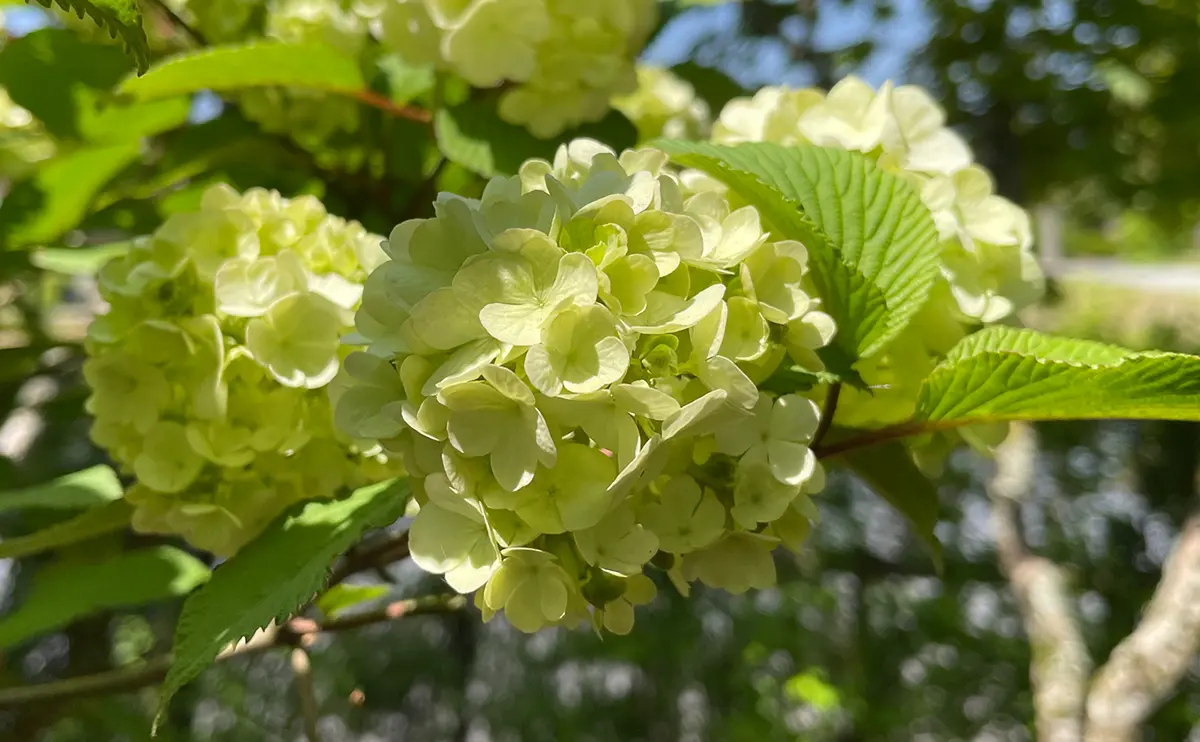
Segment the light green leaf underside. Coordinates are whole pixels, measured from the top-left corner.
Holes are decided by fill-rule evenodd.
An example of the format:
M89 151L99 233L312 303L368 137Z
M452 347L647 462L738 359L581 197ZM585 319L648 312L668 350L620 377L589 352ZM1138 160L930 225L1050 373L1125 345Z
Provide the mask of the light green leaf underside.
M29 535L0 541L0 559L22 557L63 547L126 528L130 521L133 510L122 500L115 500L84 511L76 516Z
M367 585L342 583L332 587L321 595L316 602L317 607L327 618L335 618L355 607L370 602L387 595L390 589L388 585L375 584Z
M100 465L63 476L42 484L18 490L0 492L0 513L23 508L60 509L85 508L106 503L121 498L123 489L116 474L109 466Z
M873 491L889 503L909 521L915 533L928 550L939 572L943 566L942 547L935 534L939 513L939 496L935 485L915 465L907 449L900 442L891 442L869 448L850 451L844 454L844 462Z
M159 547L125 552L98 562L59 562L40 569L34 576L32 588L12 612L0 619L0 647L9 647L25 640L57 630L77 619L102 610L136 606L187 594L208 579L209 569L194 557L174 547Z
M139 72L145 72L149 63L149 45L142 23L142 14L138 0L34 0L47 9L56 4L64 10L75 14L80 18L87 16L113 37L121 40L127 52L134 59Z
M176 630L172 664L161 690L157 721L176 691L208 666L226 645L250 636L273 621L283 621L315 596L327 579L328 568L335 558L357 541L366 528L386 526L402 515L410 490L406 481L393 481L362 488L342 500L309 503L298 513L281 517L242 550L215 570L211 580L185 602Z
M293 45L270 41L240 45L219 46L173 56L157 64L142 76L127 78L118 88L118 92L144 100L167 97L204 90L222 92L254 87L271 86L299 87L352 95L365 89L366 85L356 60L328 46L317 44Z
M35 267L48 271L68 275L94 275L111 259L125 254L133 246L130 241L109 244L75 248L42 248L34 250L30 255L30 261Z
M653 144L665 150L681 165L696 168L720 179L742 198L756 206L776 239L796 239L808 248L815 283L823 303L822 308L834 317L839 328L835 344L853 358L870 356L882 350L889 340L899 333L924 302L939 270L940 248L932 217L910 184L882 170L862 154L807 145L783 146L766 142L725 146L694 142L658 141Z
M920 392L916 420L940 428L980 422L1026 419L1149 419L1200 420L1200 357L1177 353L1135 352L1101 343L1050 336L1027 330L993 326L962 340L927 378Z
M113 177L139 157L141 142L133 141L113 145L89 147L56 157L40 167L33 178L18 183L0 205L0 237L14 247L52 241L75 226L87 213L96 195Z

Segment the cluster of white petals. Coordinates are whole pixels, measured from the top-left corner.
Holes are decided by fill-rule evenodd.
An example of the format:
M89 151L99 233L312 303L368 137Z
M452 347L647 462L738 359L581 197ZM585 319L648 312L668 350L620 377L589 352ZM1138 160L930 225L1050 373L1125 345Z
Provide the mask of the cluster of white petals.
M683 590L692 579L737 592L773 583L772 548L799 545L816 513L808 495L823 488L824 474L810 446L820 414L813 401L797 394L774 396L757 388L785 360L815 364L814 350L832 340L834 325L807 290L807 254L802 244L771 239L753 207L732 208L720 193L686 193L660 150L614 152L592 140L576 140L560 149L554 161L529 160L515 177L492 179L479 201L442 193L433 218L406 221L395 228L384 248L390 258L368 277L356 324L364 349L345 358L343 381L335 386L335 420L351 437L376 439L403 459L421 506L410 533L414 561L476 599L486 616L502 610L520 630L590 621L620 633L632 628L633 608L654 595L644 571L651 562L665 569Z
M504 120L525 126L538 137L549 138L575 126L602 118L609 110L612 96L632 92L636 87L634 62L657 18L657 0L378 0L368 4L382 44L413 64L432 64L455 73L476 88L490 88L506 83L510 85L501 96L499 112Z
M172 215L154 235L136 242L127 254L108 263L99 274L99 290L111 307L89 325L84 375L92 391L86 407L95 419L91 435L137 482L125 495L134 508L133 526L141 531L179 534L198 547L228 556L289 505L302 499L332 496L386 475L387 467L334 428L326 387L340 368L342 336L349 332L367 273L383 260L379 239L356 224L329 215L315 198L282 199L278 193L255 189L242 195L220 184L206 191L199 211Z

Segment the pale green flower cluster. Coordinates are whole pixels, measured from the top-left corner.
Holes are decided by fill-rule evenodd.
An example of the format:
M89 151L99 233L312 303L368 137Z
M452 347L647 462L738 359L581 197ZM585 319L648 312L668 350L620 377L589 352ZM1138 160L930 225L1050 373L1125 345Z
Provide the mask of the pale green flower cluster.
M608 112L612 95L632 92L636 86L634 61L652 29L658 6L654 0L377 0L377 30L383 45L414 64L433 64L456 73L474 87L487 88L509 83L500 100L499 114L506 120L526 127L538 137L549 138L582 123L598 120Z
M631 630L634 606L650 601L654 585L643 573L650 562L666 570L682 590L693 580L737 593L774 582L773 547L801 543L816 512L808 496L823 487L824 473L810 446L820 419L815 402L795 394L776 397L757 388L787 358L814 365L814 350L833 339L833 323L806 289L807 253L798 242L771 240L753 207L734 208L715 191L686 196L661 150L614 152L592 140L576 140L560 149L554 161L528 160L515 178L491 180L479 201L442 193L433 217L400 223L383 246L390 258L368 277L355 325L366 350L349 354L336 393L335 420L349 436L380 440L385 450L401 454L422 508L411 527L411 552L416 563L474 598L487 617L502 610L520 630L586 622L622 633Z
M334 430L326 386L339 368L341 337L350 330L367 273L384 259L379 239L356 223L330 216L312 196L286 200L277 193L254 188L242 195L221 184L205 192L199 211L172 215L156 233L135 243L127 254L108 263L98 275L99 288L110 308L89 326L84 375L93 393L86 406L95 419L91 435L137 482L125 495L134 508L133 526L140 531L179 534L196 546L221 555L230 555L287 506L300 499L327 497L378 478L383 466L374 453Z
M703 139L708 137L711 129L710 111L707 104L697 96L693 86L667 69L650 65L638 65L637 70L637 89L630 95L613 98L612 106L624 114L637 126L641 142L660 137L683 139Z
M857 368L872 391L845 389L838 412L839 424L868 427L902 421L913 414L919 385L940 357L974 325L999 321L1040 297L1044 279L1033 254L1030 217L1023 209L996 194L989 174L975 163L966 143L947 126L943 109L920 86L884 84L878 91L856 77L847 77L829 90L766 87L753 96L728 102L713 128L713 141L725 143L769 141L785 144L807 143L862 152L872 157L883 168L910 180L933 215L942 243L942 274L923 310L883 355L860 362Z
M351 99L318 91L289 88L262 87L245 91L239 97L240 108L248 118L260 124L265 131L289 135L299 143L311 149L317 148L338 133L354 133L360 126L360 112L358 104ZM369 39L367 24L363 17L336 0L278 0L268 5L264 32L267 37L294 44L325 44L356 60L362 55Z

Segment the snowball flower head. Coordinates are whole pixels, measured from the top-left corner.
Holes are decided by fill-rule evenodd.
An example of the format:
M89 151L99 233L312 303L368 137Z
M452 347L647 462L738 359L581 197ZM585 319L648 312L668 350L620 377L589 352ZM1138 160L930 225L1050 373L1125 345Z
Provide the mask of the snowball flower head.
M650 65L638 65L637 70L637 89L632 94L615 98L612 103L615 108L623 113L637 126L640 139L646 141L662 136L670 138L694 139L707 137L710 129L710 112L707 104L697 96L693 86L667 69Z
M634 92L637 86L634 61L652 29L657 12L656 0L596 0L584 3L573 0L381 0L371 10L381 43L413 64L434 64L457 74L473 86L486 88L511 83L501 97L499 111L504 120L525 126L538 137L550 138L574 126L601 119L608 111L611 97Z
M367 273L383 260L380 241L357 224L328 215L315 198L283 199L278 193L255 189L242 194L220 184L205 192L199 211L174 215L153 235L136 242L127 254L108 263L99 274L100 291L111 307L89 327L84 375L93 392L86 406L95 417L92 435L137 482L126 495L135 508L133 524L140 531L179 534L196 546L223 555L231 554L287 506L300 499L332 496L347 487L360 486L385 473L385 465L333 428L326 386L339 370L341 336L349 331Z
M812 401L794 394L776 399L756 386L783 363L813 363L813 350L831 340L834 327L809 292L805 246L771 238L751 207L736 208L711 191L686 197L663 152L651 149L615 152L592 140L576 140L560 148L553 162L531 159L511 178L493 178L478 201L443 193L435 202L435 216L398 224L383 247L389 258L367 278L352 340L365 348L346 357L335 397L335 419L352 438L373 438L403 459L421 507L412 528L412 554L417 564L475 598L487 617L502 610L522 630L584 622L626 633L632 626L634 607L653 599L643 574L652 559L682 585L695 578L737 589L766 581L758 552L782 541L773 523L814 514L807 496L823 487L823 473L810 448L820 416ZM694 552L752 559L756 578L732 582L712 572L713 556L688 566Z

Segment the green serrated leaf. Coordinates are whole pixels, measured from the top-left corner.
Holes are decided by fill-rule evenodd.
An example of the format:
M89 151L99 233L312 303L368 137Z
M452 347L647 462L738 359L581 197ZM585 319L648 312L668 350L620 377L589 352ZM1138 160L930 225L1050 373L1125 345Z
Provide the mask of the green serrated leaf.
M720 179L745 200L757 206L775 237L799 240L808 248L815 283L822 300L822 308L834 317L839 329L834 344L852 359L878 354L922 306L939 271L940 249L933 218L909 183L879 168L861 153L805 145L783 146L764 142L726 146L705 143L661 140L652 144L667 151L681 165L698 168Z
M0 540L0 559L22 557L64 547L125 528L131 520L132 508L123 500L115 500L84 511L78 515L26 536Z
M942 571L943 561L942 547L935 534L939 513L939 497L935 484L918 469L906 448L900 442L891 442L866 449L859 449L845 453L841 460L860 479L906 518L930 554L938 571Z
M402 515L410 492L407 481L393 481L362 488L343 500L307 503L299 512L281 517L262 534L214 571L211 581L186 601L176 629L172 665L162 686L156 723L175 692L207 667L226 645L250 636L273 621L283 621L314 597L323 588L331 562L360 538L366 528L386 526Z
M389 593L389 586L380 584L370 585L363 585L342 583L332 587L321 595L316 602L316 606L326 617L335 618L347 610L363 603L375 600Z
M135 60L139 73L147 71L149 61L149 44L143 28L141 8L137 0L35 0L38 4L50 9L54 3L64 10L75 14L81 19L87 16L113 37L121 40L127 52Z
M127 78L118 88L117 92L145 100L169 97L206 90L223 92L255 87L274 86L298 87L351 95L365 90L366 86L357 61L329 46L318 44L293 45L272 41L260 41L242 45L217 46L176 55L156 64L142 76Z
M54 158L41 165L32 178L17 183L0 205L0 249L50 242L74 227L85 217L97 193L115 176L139 157L141 148L138 141L79 149Z
M439 148L447 159L485 177L515 174L524 161L531 158L552 158L559 144L580 137L589 137L603 142L618 151L633 145L637 138L636 128L620 113L612 111L600 122L579 127L552 140L539 139L520 126L503 121L498 115L494 100L473 100L438 110L434 118L434 131Z
M193 556L173 547L161 546L121 553L115 557L92 563L60 562L41 569L34 575L31 590L12 612L0 619L0 647L9 647L26 640L62 628L75 620L103 610L130 607L186 595L209 578L209 569Z
M993 326L968 337L956 345L925 381L919 394L916 419L928 428L945 428L974 423L1011 420L1098 419L1147 419L1200 420L1200 357L1178 353L1148 352L1138 353L1103 343L1050 336L1035 331Z
M78 509L99 505L119 499L124 491L115 472L108 466L100 465L63 476L42 484L18 490L0 492L0 512L29 508L52 509Z

